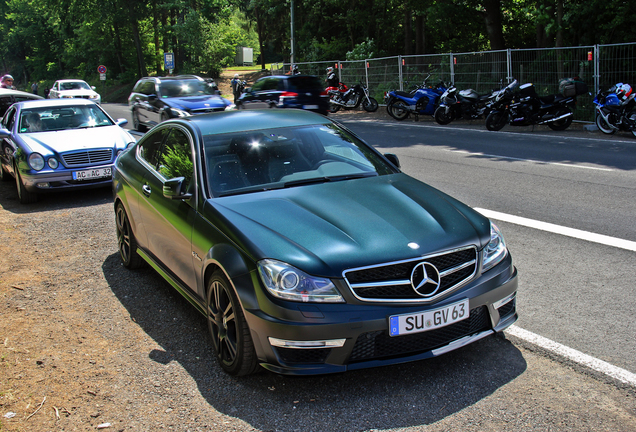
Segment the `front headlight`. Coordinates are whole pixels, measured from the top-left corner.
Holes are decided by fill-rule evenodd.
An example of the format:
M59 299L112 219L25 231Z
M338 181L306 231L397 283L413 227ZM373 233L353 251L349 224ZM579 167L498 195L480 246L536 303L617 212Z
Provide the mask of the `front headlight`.
M235 110L237 109L236 105L234 103L230 103L232 104L227 105L224 110L226 111L230 111Z
M60 98L73 98L73 96L71 95L61 95Z
M503 260L507 254L507 248L502 234L498 227L491 222L491 230L490 241L486 247L482 251L482 273L490 269Z
M97 94L92 94L94 95L90 95L89 98L92 99L98 99L99 97L99 95Z
M266 259L257 263L259 272L261 279L269 292L274 296L286 300L304 302L339 303L344 302L344 300L330 279L311 276L300 270L288 264L278 261Z
M32 153L28 158L28 162L32 169L39 171L43 169L45 165L45 163L44 159L41 154L36 153Z
M188 112L187 111L174 108L171 108L170 111L173 117L184 117L192 115Z
M59 164L59 162L54 158L49 158L47 164L48 162L49 167L54 170L58 168Z

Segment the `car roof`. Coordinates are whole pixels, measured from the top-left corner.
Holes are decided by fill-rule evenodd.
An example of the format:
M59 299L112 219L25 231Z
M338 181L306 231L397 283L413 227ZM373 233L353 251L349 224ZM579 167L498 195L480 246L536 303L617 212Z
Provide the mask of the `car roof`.
M203 135L211 135L240 132L252 131L284 127L291 127L311 125L331 124L332 122L324 116L306 110L288 109L280 110L249 110L227 111L205 114L189 117L175 121L186 121L196 125Z
M24 108L43 108L51 106L54 107L63 106L92 105L98 105L94 102L86 99L81 98L61 99L45 99L39 98L43 100L33 100L17 102L15 105L18 105Z
M302 78L306 77L317 78L316 76L312 75L301 75L295 74L297 75L277 75L265 76L258 79L257 81L264 80L262 79L274 78L286 80L287 79L293 79Z
M194 79L202 81L204 80L200 77L196 75L177 75L179 76L157 77L145 77L140 80L152 80L156 82L159 81L159 82L166 81L175 81L187 79Z
M82 82L86 83L86 81L79 79L61 79L56 81L57 82Z
M32 99L44 99L43 97L27 92L17 90L7 89L0 88L0 96L9 95L28 97Z

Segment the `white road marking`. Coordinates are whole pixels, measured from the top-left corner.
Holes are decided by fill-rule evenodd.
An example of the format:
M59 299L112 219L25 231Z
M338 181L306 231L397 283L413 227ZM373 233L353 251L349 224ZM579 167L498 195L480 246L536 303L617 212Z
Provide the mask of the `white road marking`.
M481 156L493 158L513 160L533 163L549 165L554 165L575 168L587 169L603 171L614 171L608 168L593 167L581 165L542 161L538 160L519 158L497 155L487 154L479 152L472 152L461 150L447 150L451 152L472 155Z
M537 229L575 238L636 252L636 242L594 233L544 222L538 221L531 219L479 208L475 208L476 211L489 218Z
M636 374L630 372L588 355L528 331L514 325L511 325L505 332L552 352L578 364L584 365L598 372L602 373L629 385L636 386Z

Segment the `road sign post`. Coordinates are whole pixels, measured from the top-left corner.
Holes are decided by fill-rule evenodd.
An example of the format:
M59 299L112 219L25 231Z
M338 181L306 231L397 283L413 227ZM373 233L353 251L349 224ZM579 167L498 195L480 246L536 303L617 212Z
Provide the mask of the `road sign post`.
M172 72L174 68L175 70L174 58L174 54L172 53L165 52L164 55L164 70L169 70L170 75Z

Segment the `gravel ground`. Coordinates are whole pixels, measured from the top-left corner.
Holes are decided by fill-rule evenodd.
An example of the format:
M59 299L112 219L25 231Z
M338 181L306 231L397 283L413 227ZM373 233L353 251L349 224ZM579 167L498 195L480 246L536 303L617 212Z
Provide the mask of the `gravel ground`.
M111 191L107 189L47 196L35 205L19 205L14 183L0 183L0 386L0 431L159 431L355 431L368 430L463 431L594 431L599 430L636 431L636 394L633 390L557 360L516 340L493 337L432 360L328 376L303 378L285 377L265 372L242 378L229 377L217 366L211 351L204 318L149 267L133 272L122 267L117 252Z

